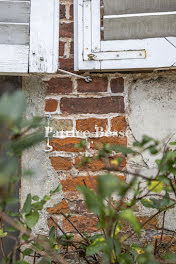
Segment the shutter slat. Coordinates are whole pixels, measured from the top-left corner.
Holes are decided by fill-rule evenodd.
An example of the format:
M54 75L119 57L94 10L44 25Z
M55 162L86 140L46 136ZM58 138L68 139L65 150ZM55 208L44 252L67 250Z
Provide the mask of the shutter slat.
M29 22L30 14L30 2L28 1L0 1L0 22L8 22L21 23L25 23Z
M128 15L114 16L104 16L104 40L116 40L139 39L151 38L166 37L176 37L176 12L171 12L173 13L141 14Z
M9 72L16 73L27 73L28 71L28 62L29 46L21 45L0 45L0 72L7 73L11 73Z
M104 14L107 15L112 15L129 14L142 13L163 12L167 12L176 11L176 0L104 0Z
M0 44L12 44L16 45L17 44L22 45L29 44L29 26L28 24L12 23L2 23L1 21L0 26Z

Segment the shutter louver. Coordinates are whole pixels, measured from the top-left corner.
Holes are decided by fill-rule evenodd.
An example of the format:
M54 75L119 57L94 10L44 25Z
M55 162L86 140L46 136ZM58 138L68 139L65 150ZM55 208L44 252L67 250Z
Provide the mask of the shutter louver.
M58 54L59 32L59 0L0 0L0 73L10 73L14 74L21 73L55 73L58 68Z
M28 72L28 67L29 45L29 32L30 10L30 1L21 1L10 0L6 1L0 1L0 72Z
M176 0L112 0L104 0L104 17L103 21L104 25L104 40L117 40L140 39L150 38L165 37L176 37Z

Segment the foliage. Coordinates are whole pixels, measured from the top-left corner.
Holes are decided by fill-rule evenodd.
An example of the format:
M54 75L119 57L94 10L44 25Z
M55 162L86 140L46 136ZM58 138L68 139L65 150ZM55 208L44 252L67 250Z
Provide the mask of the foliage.
M57 263L62 264L67 263L68 259L79 259L79 263L98 264L146 264L169 263L176 263L176 255L173 249L176 239L174 239L175 232L171 230L165 229L165 215L167 211L175 208L176 202L176 153L174 149L176 142L173 142L168 146L163 147L161 143L150 137L144 136L140 142L135 142L133 147L129 148L122 146L117 146L106 144L95 153L95 156L88 156L84 154L79 166L84 166L89 168L89 163L95 160L100 160L104 162L104 174L98 175L96 187L88 170L88 176L92 185L90 189L84 181L82 185L77 186L77 190L84 195L86 205L88 209L93 215L97 217L97 232L90 234L83 233L73 223L70 216L62 212L60 213L73 228L77 236L65 232L52 216L50 218L53 224L48 236L41 235L33 236L32 229L38 222L41 212L49 199L53 195L61 190L61 185L58 185L55 190L51 190L49 194L42 197L27 195L26 200L20 212L7 212L6 207L17 202L14 196L14 191L16 183L20 180L19 160L23 151L42 140L44 135L40 132L41 122L40 118L36 117L31 120L24 120L23 115L25 110L24 97L19 91L12 96L4 95L0 101L0 119L3 124L1 136L0 185L0 239L3 258L0 264L28 264L26 257L31 257L33 263ZM124 158L133 156L137 156L147 151L152 155L157 157L156 163L157 171L155 175L147 176L139 173L139 172L120 170L120 165ZM161 216L163 225L159 228L155 225L155 232L158 238L152 243L142 238L146 227L154 218ZM4 239L11 239L9 232L18 230L20 235L20 240L16 240L14 248L6 257L3 247L3 243ZM150 209L150 217L141 225L135 207ZM87 146L85 140L75 146L86 153ZM118 176L120 172L126 176L130 176L128 181L125 181ZM21 253L22 258L20 260L16 258L16 251ZM169 241L165 242L164 237L165 233L170 236ZM31 175L31 171L26 171L25 174ZM2 225L5 221L9 226ZM56 232L59 228L60 233Z

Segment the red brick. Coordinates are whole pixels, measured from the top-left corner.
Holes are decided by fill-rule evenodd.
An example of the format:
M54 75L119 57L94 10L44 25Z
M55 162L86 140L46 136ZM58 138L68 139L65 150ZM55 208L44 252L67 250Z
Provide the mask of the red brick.
M80 113L85 114L90 113L99 114L118 113L124 113L124 98L119 96L115 97L114 95L113 97L89 98L64 98L64 96L61 100L61 110L63 113L72 114L78 114Z
M67 94L72 93L73 87L72 80L69 78L56 78L54 77L50 79L47 83L47 93L50 94L54 93L55 94Z
M69 218L78 229L82 232L95 232L97 231L97 227L98 220L97 218L90 215L86 216L82 216L78 215L76 216L72 216ZM63 228L65 232L77 232L69 222L65 219L63 221Z
M70 20L73 20L73 4L71 4L70 7Z
M77 192L76 186L79 185L84 185L84 183L85 183L87 187L94 188L96 185L96 181L97 177L95 176L94 176L90 178L86 176L80 176L78 177L69 177L68 179L62 180L61 181L61 182L63 189L64 192Z
M75 162L76 167L79 171L83 171L88 169L92 171L97 171L104 170L106 166L105 161L105 160L92 159L91 162L80 166L80 162L83 160L82 157L76 157ZM109 160L110 164L109 164L112 169L114 168L120 171L121 170L123 170L126 165L126 160L123 156L123 159L119 165L118 166L111 163L111 161L115 160L116 159L122 155L116 155L115 157L111 157Z
M87 207L85 201L80 200L76 200L70 203L71 204L70 207L71 214L78 214L82 215L83 214L87 214L91 212L87 209Z
M74 52L74 43L73 40L70 44L70 54L72 54L73 56Z
M73 37L73 22L66 23L62 22L64 23L60 23L60 37L65 37L69 38Z
M65 139L59 138L52 138L50 142L53 147L53 150L56 151L74 152L79 152L79 149L75 148L75 144L79 144L81 140L82 139L76 138L63 138Z
M78 79L78 89L77 87L78 92L84 93L95 92L93 93L101 92L105 92L107 91L108 81L107 77L93 77L92 80L92 82L88 83L84 82L86 81L82 79Z
M62 19L66 18L66 9L64 4L60 4L60 19Z
M115 93L120 93L124 91L124 79L122 78L115 78L117 79L112 79L110 83L111 89L112 92Z
M64 56L65 42L60 41L59 44L59 56L63 57Z
M57 110L58 102L56 100L52 99L47 99L45 102L45 111L48 112L55 112Z
M59 157L50 157L51 163L55 170L70 170L72 167L72 160L71 158Z
M114 118L112 118L111 123L111 130L114 131L118 131L118 132L122 131L126 131L127 125L126 120L124 116L118 116Z
M163 249L165 250L166 247L167 249L167 251L171 251L175 253L176 253L176 236L163 235L162 239L162 243L161 244ZM160 242L160 240L161 236L159 235L157 236L153 236L152 239L152 243L154 246L155 240L158 240L158 245ZM169 249L168 247L169 245ZM170 261L169 263L171 263Z
M63 58L59 58L59 64L61 69L69 71L74 71L74 62L73 58L66 58L68 59Z
M64 199L65 200L61 200L63 201L53 207L47 208L47 212L51 214L58 214L62 212L67 214L68 213L70 212L69 206L67 201Z
M152 220L144 225L144 229L156 229L157 225L157 219L155 216ZM141 225L142 225L150 218L147 216L139 216L138 219Z
M127 138L125 137L119 137L113 136L115 137L107 137L95 138L91 138L90 140L91 146L90 144L91 148L95 149L99 149L99 148L103 147L104 144L118 145L122 145L126 146L127 144Z
M76 121L76 127L77 131L83 131L96 132L96 125L99 128L103 128L103 131L105 131L107 126L107 119L99 119L93 118L90 118L86 119L80 119Z

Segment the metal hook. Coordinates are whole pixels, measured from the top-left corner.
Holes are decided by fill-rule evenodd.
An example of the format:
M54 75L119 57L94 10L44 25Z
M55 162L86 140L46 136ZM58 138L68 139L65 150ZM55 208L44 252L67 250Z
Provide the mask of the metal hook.
M51 152L53 149L53 145L52 147L49 143L49 138L48 136L47 143L47 149L43 150L46 152Z
M47 154L47 152L51 152L53 150L53 146L50 145L49 139L49 135L48 133L47 142L47 148L44 150ZM51 115L48 115L48 127L49 129L49 124L51 117Z

